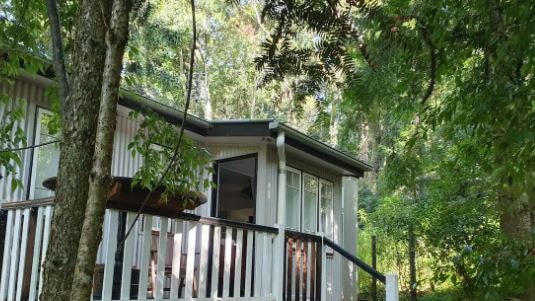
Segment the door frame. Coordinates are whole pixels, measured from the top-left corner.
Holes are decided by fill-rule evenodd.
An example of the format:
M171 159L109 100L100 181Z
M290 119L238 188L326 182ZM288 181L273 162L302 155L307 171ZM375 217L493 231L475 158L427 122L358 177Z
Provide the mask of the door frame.
M217 218L217 210L219 191L218 187L219 183L219 164L227 162L245 159L254 158L255 163L254 170L255 179L253 187L254 201L253 214L254 212L253 220L253 224L256 224L257 217L258 185L258 153L257 152L233 157L229 157L221 159L215 160L213 164L213 169L212 180L216 185L212 189L212 195L211 216Z

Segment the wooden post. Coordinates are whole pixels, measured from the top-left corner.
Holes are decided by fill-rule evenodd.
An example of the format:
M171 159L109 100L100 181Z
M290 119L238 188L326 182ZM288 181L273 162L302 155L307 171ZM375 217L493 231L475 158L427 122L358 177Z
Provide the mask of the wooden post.
M398 277L397 274L393 273L387 273L386 276L386 301L399 301L398 281Z
M376 246L377 240L375 235L371 237L371 247L372 265L373 269L377 270L377 251ZM374 277L372 277L371 290L371 297L372 301L377 301L377 279Z

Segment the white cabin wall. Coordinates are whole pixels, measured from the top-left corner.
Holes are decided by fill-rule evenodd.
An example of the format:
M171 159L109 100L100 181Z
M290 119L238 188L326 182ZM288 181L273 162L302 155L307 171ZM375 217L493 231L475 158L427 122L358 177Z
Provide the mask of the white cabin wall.
M12 85L4 84L0 84L0 93L10 95L10 100L7 105L0 104L0 120L3 120L4 116L8 110L10 110L18 105L22 107L25 113L23 120L18 124L25 132L28 145L32 145L34 140L34 132L36 109L38 107L49 107L49 100L46 94L46 88L44 85L35 83L28 79L20 78ZM20 152L22 165L17 167L17 173L6 177L4 168L0 168L0 173L3 177L0 181L0 203L23 200L27 198L30 184L29 181L31 170L31 165L33 150L29 149ZM11 185L11 181L14 176L23 182L24 188L12 192Z

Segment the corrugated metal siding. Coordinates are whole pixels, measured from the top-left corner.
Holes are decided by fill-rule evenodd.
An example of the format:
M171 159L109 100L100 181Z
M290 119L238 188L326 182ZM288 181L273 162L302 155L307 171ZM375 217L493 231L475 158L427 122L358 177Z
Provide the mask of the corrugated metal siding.
M18 125L25 131L28 144L33 144L33 131L35 120L35 112L36 106L48 106L48 98L46 97L45 88L24 80L18 80L12 85L4 84L0 84L0 93L10 95L10 102L6 105L0 104L0 120L3 120L6 113L17 105L22 106L25 112L25 117ZM33 151L29 149L20 152L22 163L21 167L17 167L17 173L0 179L0 203L4 202L22 200L26 198L29 185L31 159ZM18 189L12 192L11 185L12 177L16 177L24 183L24 189ZM0 173L5 176L5 169L0 167ZM14 137L14 132L11 136Z
M34 83L20 79L14 85L0 84L0 91L11 96L10 103L6 106L0 104L0 118L2 118L7 111L12 109L14 105L22 105L25 109L26 114L24 119L20 125L26 133L28 145L34 144L34 132L37 107L50 108L50 102L46 95L46 88ZM113 155L112 171L112 175L117 176L132 177L142 164L142 158L138 155L133 157L128 149L128 145L132 140L138 127L138 121L134 120L128 116L128 110L124 108L120 107L118 112ZM32 157L33 157L33 150L29 149L21 152L22 166L18 168L17 174L0 179L0 202L23 200L27 198L30 185ZM16 191L11 191L11 180L13 176L17 177L24 183L24 189L19 189ZM5 170L1 167L0 172L4 176Z
M112 167L112 176L128 177L132 177L141 166L142 164L142 157L137 153L134 157L128 148L128 145L133 139L139 126L139 121L129 117L128 114L129 110L122 107L119 107L118 111L116 128L114 140Z

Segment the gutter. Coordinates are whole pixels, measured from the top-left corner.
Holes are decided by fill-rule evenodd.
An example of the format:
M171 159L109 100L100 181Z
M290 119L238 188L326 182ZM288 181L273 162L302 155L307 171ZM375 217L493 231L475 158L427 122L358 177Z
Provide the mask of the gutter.
M365 171L372 171L372 166L362 161L341 152L332 147L306 135L295 129L277 121L269 123L269 129L274 132L284 132L286 135L286 144L292 144L292 140L296 144L301 144L311 149L324 154L329 154L329 156L345 165L360 169L360 173L356 175L361 175Z

